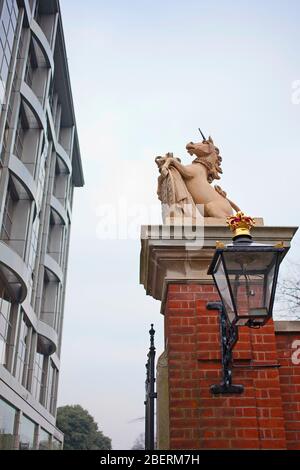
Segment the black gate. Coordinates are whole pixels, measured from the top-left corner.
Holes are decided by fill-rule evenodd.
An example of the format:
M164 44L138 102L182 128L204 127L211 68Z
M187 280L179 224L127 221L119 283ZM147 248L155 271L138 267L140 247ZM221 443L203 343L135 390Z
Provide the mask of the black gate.
M155 400L157 397L155 390L155 356L156 352L154 344L154 339L155 331L153 328L153 324L151 324L151 329L149 330L150 338L150 346L149 351L147 356L148 358L146 365L146 376L145 387L146 391L145 398L145 450L153 450L155 447Z

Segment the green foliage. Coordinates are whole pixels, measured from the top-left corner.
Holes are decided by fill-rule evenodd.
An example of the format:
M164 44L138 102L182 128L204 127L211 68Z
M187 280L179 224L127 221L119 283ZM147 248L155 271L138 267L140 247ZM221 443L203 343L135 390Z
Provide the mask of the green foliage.
M64 450L111 450L111 439L103 435L101 431L98 430L98 426L93 417L88 412L79 405L66 405L68 406L59 407L57 411L57 426L64 434Z

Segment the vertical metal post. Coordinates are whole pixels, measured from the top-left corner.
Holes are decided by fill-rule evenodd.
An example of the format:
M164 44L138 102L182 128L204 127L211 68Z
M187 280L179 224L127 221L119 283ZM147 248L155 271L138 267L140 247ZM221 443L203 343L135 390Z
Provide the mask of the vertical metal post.
M157 398L157 395L155 391L155 356L156 352L154 344L154 339L155 331L153 328L153 324L151 324L151 329L149 330L150 338L150 346L149 351L147 356L148 358L146 365L146 379L145 384L146 388L145 405L145 450L153 450L155 447L155 425L154 427L155 419L155 398Z

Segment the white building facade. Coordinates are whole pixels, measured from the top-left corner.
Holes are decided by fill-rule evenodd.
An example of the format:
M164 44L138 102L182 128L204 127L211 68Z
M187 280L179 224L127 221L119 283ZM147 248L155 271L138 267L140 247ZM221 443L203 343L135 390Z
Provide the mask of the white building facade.
M73 195L74 187L81 187L84 183L59 2L58 0L0 0L0 254L0 449L57 449L62 447L63 434L55 427L57 391L59 377L61 342Z

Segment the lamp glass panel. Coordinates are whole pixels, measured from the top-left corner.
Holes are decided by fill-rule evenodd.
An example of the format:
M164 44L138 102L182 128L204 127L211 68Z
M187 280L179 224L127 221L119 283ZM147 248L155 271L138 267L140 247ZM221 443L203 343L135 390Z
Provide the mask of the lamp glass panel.
M225 268L227 271L233 294L233 298L236 308L238 316L246 316L252 318L262 319L267 317L270 312L270 302L275 270L275 264L277 257L277 252L255 251L233 251L224 253ZM242 319L238 323L243 325ZM246 318L244 324L248 321Z
M230 322L233 322L235 315L234 307L232 301L228 284L226 277L222 260L222 257L220 256L217 261L214 272L214 278L218 288L221 298L227 314Z
M270 304L272 292L274 282L274 278L275 272L276 263L274 263L274 264L268 273L268 274L266 277L266 286L265 290L266 300L265 300L267 305L269 305L269 309L272 309L272 305L271 307Z

